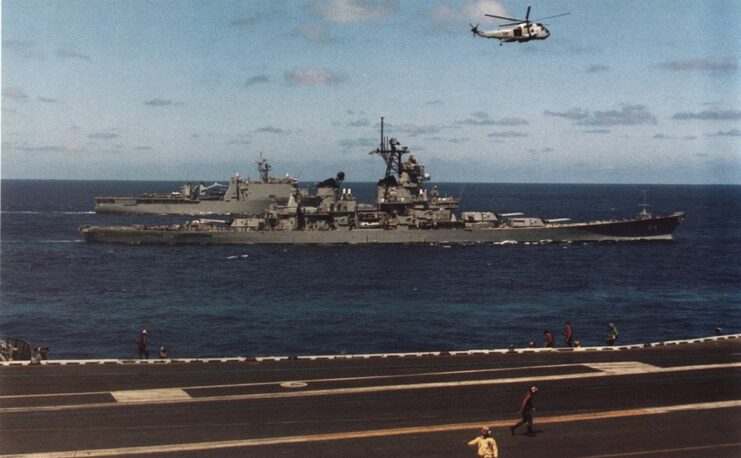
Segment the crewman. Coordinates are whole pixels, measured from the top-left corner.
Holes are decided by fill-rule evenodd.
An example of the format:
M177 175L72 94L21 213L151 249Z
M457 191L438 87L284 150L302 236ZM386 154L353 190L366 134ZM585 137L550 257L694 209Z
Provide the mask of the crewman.
M617 339L619 334L617 329L613 322L609 322L608 325L608 335L606 340L606 344L610 346L614 345L614 344Z
M573 347L574 345L574 335L572 326L569 320L565 323L564 334L563 332L564 337L564 341L565 345L569 347Z
M511 435L514 437L515 431L518 427L527 423L527 434L533 434L533 430L532 428L533 422L532 411L536 409L533 404L533 396L538 392L538 388L535 386L531 386L522 398L520 409L520 413L522 418L518 423L510 427Z
M468 442L468 445L473 446L478 446L478 456L486 458L499 458L497 443L491 436L491 432L489 427L485 426L481 428L481 435Z
M554 347L554 338L552 334L549 330L545 330L547 331L544 331L544 347L550 347L550 348Z
M148 339L148 334L145 328L141 333L137 340L138 351L139 355L139 359L148 359L149 357L148 347L147 343Z

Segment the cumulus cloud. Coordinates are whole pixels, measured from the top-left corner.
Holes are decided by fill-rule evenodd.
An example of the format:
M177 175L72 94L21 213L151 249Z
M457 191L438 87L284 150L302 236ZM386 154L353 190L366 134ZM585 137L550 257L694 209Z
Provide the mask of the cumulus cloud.
M706 136L711 137L721 137L726 136L737 137L741 136L741 130L737 129L730 129L732 130L724 131L720 131L720 130L713 134L706 134Z
M659 134L656 134L651 138L656 139L673 139L676 137L673 137L673 136L661 133L657 133Z
M310 42L319 43L330 43L334 41L329 31L326 27L319 25L314 25L312 26L308 26L300 27L296 29L296 33L301 37Z
M565 112L556 112L549 110L544 110L544 115L562 117L576 121L574 125L607 127L621 125L657 124L656 117L647 110L645 106L641 105L622 105L619 110L597 111L592 112L579 108L573 108Z
M102 140L112 139L120 137L120 135L114 133L108 132L92 132L94 133L90 133L87 137L91 139L104 139Z
M672 119L679 120L710 120L714 121L737 120L741 119L741 111L733 110L706 110L697 113L687 112L683 112L677 113L672 116Z
M2 89L2 96L5 97L18 100L23 100L28 99L28 95L21 88L15 87L7 87Z
M312 13L328 21L334 22L345 23L386 20L394 15L399 9L397 1L389 0L380 1L362 0L329 0L327 1L315 1L310 4L310 9Z
M270 76L265 74L258 74L260 75L256 75L249 78L245 81L244 86L247 87L259 84L265 84L270 82Z
M691 71L698 71L718 73L731 73L737 71L738 67L737 59L733 56L720 59L696 59L669 61L661 63L659 66L666 70L682 72Z
M344 76L327 69L319 68L303 68L299 69L294 69L284 73L284 77L289 84L300 86L313 86L338 84L346 79Z

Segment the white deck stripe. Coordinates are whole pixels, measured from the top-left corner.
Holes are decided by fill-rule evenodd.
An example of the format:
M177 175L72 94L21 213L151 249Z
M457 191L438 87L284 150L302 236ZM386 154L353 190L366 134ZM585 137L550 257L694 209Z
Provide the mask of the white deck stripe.
M87 409L125 405L148 405L193 402L205 402L285 398L319 396L360 394L393 391L490 385L521 383L533 383L542 381L576 379L614 376L635 375L635 365L626 365L622 372L618 366L614 365L608 371L572 374L545 375L530 377L521 377L443 382L435 382L343 388L336 388L316 390L299 390L287 392L278 392L199 397L184 399L150 399L143 401L132 400L123 404L117 403L95 403L85 404L0 408L0 413L40 411L57 411L75 409ZM665 373L726 368L741 368L741 362L735 363L718 364L662 368L646 365L651 373Z
M201 451L228 448L248 447L356 439L426 433L433 433L463 430L475 430L485 423L493 428L502 428L511 424L512 419L485 422L471 422L451 424L336 433L235 440L131 447L22 454L0 456L0 458L62 458L108 456L118 456L136 454L175 453ZM722 402L702 403L657 407L609 411L538 418L538 424L563 423L581 421L590 421L616 418L664 414L671 412L719 409L741 407L741 399Z

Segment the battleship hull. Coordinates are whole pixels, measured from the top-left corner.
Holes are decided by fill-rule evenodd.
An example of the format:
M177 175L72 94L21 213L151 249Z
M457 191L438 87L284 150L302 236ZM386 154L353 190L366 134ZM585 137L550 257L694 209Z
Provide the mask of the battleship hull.
M288 197L281 199L266 196L263 198L255 197L248 200L234 200L230 201L218 200L165 199L119 198L96 198L95 213L120 214L156 214L187 215L233 214L257 213L265 210L272 202L284 203Z
M106 243L183 245L192 244L346 244L425 244L429 243L452 244L522 242L544 243L553 242L586 242L652 240L671 240L673 231L683 219L683 213L675 213L671 215L646 219L633 219L567 224L555 224L538 227L449 228L433 229L371 229L315 230L254 230L226 229L194 230L176 226L155 227L141 226L84 226L80 228L82 237L88 242Z

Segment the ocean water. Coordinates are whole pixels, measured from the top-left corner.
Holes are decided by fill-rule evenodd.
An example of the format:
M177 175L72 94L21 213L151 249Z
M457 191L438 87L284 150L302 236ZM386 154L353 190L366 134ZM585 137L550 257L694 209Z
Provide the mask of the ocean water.
M125 246L81 243L78 233L79 225L184 222L188 217L99 215L92 213L94 195L128 195L178 189L180 182L132 182L2 180L0 251L0 337L16 337L51 348L51 358L136 358L136 337L141 329L149 329L151 347L168 346L172 357L397 352L519 347L533 340L541 346L544 329L552 330L559 344L565 320L572 321L577 339L585 345L602 344L609 320L614 320L620 332L619 344L711 336L718 325L729 333L741 331L741 186L573 185L519 184L439 184L440 192L463 196L464 209L522 212L535 216L588 220L636 215L646 189L652 213L687 212L685 221L676 231L674 241L536 245L402 246ZM365 201L372 199L372 183L347 184Z

